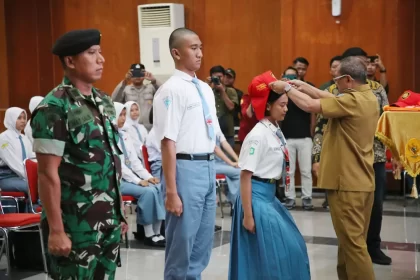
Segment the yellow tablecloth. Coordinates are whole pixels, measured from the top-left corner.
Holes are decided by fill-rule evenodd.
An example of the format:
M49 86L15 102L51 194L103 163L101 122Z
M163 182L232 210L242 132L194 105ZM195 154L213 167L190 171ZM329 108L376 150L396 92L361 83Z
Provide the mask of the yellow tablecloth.
M378 123L376 135L390 150L394 158L400 161L402 165L410 176L416 177L420 172L420 112L385 111L380 118Z
M380 118L377 127L376 135L390 150L394 159L398 160L404 168L408 174L415 178L420 174L420 112L410 111L385 111Z

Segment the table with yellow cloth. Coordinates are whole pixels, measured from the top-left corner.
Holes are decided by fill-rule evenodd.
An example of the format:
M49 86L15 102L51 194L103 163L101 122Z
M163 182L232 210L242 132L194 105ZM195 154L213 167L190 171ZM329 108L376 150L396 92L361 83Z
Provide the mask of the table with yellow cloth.
M414 178L414 183L411 194L411 197L418 198L417 189L415 185L416 179L420 172L420 108L404 108L385 106L384 111L378 122L376 135L390 150L394 159L398 161L409 175Z

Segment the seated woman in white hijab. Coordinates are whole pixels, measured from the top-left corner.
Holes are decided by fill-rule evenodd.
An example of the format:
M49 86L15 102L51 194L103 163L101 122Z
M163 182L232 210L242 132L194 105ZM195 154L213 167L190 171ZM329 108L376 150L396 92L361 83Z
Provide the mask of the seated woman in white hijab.
M229 202L234 205L240 189L240 169L238 166L238 156L233 150L230 144L226 140L225 136L220 131L220 134L216 135L216 143L215 152L216 156L215 161L216 174L220 174L225 175L228 187L225 193ZM221 148L223 148L235 162L229 159L229 157L225 154Z
M143 125L139 123L140 116L140 112L139 107L137 103L133 101L129 101L124 104L126 111L126 122L124 128L124 130L128 133L131 138L133 145L136 150L137 157L143 161L142 147L145 143L148 133L147 129Z
M158 178L154 178L143 166L136 154L136 152L128 133L122 130L125 124L126 112L123 104L114 101L117 118L118 116L118 126L120 137L118 145L123 154L121 155L122 169L121 194L133 196L137 199L137 224L143 225L145 232L145 245L151 246L164 247L166 243L165 238L160 233L161 225L166 216L160 182Z
M0 134L0 188L2 191L13 192L27 192L28 188L23 161L27 158L34 156L31 144L28 138L22 134L26 124L26 112L22 108L12 107L7 109L5 113L4 126L8 129ZM2 205L14 205L6 201ZM11 212L6 210L9 207L5 207L6 212Z
M162 162L162 158L160 145L159 141L157 141L155 134L154 128L152 127L146 139L145 147L146 146L147 147L148 157L149 162L152 175L157 178L161 179ZM149 119L150 124L153 124L153 108L150 112Z
M31 98L29 104L29 109L31 114L39 104L44 98L45 97L39 96L35 96ZM26 126L24 130L24 132L27 138L30 140L31 144L32 145L33 145L32 130L31 126L30 125L30 120L28 120Z

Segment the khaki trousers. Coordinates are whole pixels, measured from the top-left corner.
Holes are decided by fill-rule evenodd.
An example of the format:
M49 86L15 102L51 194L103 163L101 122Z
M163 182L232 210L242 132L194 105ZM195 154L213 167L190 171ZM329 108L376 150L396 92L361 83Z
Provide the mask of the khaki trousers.
M368 252L366 242L374 196L374 192L358 192L344 191L328 190L328 200L333 224L338 240L338 259L337 270L339 280L375 280L372 262Z

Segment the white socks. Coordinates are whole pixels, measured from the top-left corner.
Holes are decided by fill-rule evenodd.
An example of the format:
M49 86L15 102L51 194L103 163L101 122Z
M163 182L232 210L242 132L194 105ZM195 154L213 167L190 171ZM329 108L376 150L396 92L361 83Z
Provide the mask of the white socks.
M144 228L146 238L148 238L152 237L152 240L155 242L162 240L166 240L165 239L160 233L160 229L162 224L162 221L159 221L153 224L145 225L143 226Z
M155 235L153 228L153 225L151 224L149 225L144 225L143 228L144 226L145 235L148 239L149 238Z

